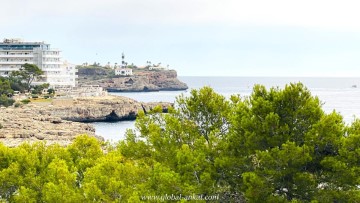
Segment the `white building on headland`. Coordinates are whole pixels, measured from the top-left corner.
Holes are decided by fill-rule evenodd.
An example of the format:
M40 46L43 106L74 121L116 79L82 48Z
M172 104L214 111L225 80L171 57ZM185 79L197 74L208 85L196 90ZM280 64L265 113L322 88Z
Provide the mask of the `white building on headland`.
M129 76L133 74L132 71L132 69L128 68L116 68L115 71L115 75L118 75Z
M33 83L36 84L49 83L53 87L75 87L77 75L76 74L77 70L75 69L75 65L61 60L60 51L55 49L50 49L50 44L46 44L45 42L25 42L20 39L5 39L0 45L0 76L4 76L6 77L10 75L12 71L20 70L21 66L27 63L37 65L44 73L42 79Z

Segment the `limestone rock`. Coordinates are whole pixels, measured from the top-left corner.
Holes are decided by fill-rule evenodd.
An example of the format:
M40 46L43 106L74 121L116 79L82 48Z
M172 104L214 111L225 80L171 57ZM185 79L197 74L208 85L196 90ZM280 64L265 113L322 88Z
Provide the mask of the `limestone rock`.
M80 80L79 84L94 85L98 85L110 92L135 92L158 91L166 90L167 91L184 90L188 89L188 86L177 78L177 74L175 70L162 70L160 71L145 71L137 73L132 76L120 77L106 78L102 78L94 80ZM87 74L86 70L83 74Z
M39 110L44 108L28 105L30 106L25 105L24 108L14 108L10 107L6 109L0 109L0 114L2 118L1 125L3 126L0 130L0 141L7 146L13 147L25 142L45 141L48 144L52 144L57 143L61 145L66 145L71 143L71 140L80 134L88 134L90 137L95 135L95 131L94 127L88 124L67 122L58 117L47 116L39 116Z
M112 121L131 120L135 119L138 111L143 110L148 111L158 105L162 106L163 110L166 111L170 103L141 103L129 98L117 96L109 96L105 97L90 97L73 99L73 105L46 105L26 105L22 108L1 108L0 111L1 118L0 122L3 127L0 130L0 141L8 146L16 146L24 142L45 141L47 145L57 143L61 145L68 145L77 135L86 134L95 137L100 140L105 140L101 137L95 135L95 128L91 124L79 122L108 121Z

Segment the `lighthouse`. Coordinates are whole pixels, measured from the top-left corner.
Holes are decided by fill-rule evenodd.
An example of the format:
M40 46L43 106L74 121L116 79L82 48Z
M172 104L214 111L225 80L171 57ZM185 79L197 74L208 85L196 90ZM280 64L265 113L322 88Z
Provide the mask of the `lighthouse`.
M124 68L126 67L125 59L125 55L126 54L122 53L122 63L121 67Z

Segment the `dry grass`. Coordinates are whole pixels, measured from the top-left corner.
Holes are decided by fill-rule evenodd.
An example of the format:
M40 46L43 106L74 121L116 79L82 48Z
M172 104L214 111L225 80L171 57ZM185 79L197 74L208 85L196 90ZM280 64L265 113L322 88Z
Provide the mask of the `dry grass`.
M41 98L33 98L29 100L32 102L36 103L40 103L43 102L50 103L54 100L51 98L47 99Z

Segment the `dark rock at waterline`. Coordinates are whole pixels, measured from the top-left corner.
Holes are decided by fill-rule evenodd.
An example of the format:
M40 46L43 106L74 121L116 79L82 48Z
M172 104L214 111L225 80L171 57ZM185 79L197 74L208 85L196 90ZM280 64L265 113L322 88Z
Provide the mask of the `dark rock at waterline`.
M19 108L10 107L8 108L0 108L0 122L2 126L0 130L0 142L8 146L16 146L24 142L46 141L47 145L56 143L62 145L69 145L75 137L81 134L86 134L95 137L100 140L104 138L95 135L95 128L90 124L85 124L85 122L93 122L98 121L107 122L131 120L135 119L138 111L144 111L148 112L156 106L160 105L165 113L172 103L151 102L153 103L141 103L129 98L117 96L108 96L104 97L95 97L72 99L73 98L61 99L54 99L51 104L29 104Z
M166 102L154 102L146 103L138 102L132 99L126 97L116 96L109 96L105 97L99 97L85 98L71 99L67 102L63 101L56 105L53 105L52 109L46 112L50 114L65 120L71 121L82 122L107 122L120 121L135 120L137 113L141 110L145 111L149 111L156 106L160 105L163 110L163 112L167 112L168 106L171 106L173 104ZM68 106L63 104L68 103Z

